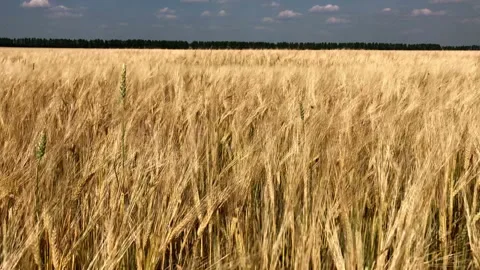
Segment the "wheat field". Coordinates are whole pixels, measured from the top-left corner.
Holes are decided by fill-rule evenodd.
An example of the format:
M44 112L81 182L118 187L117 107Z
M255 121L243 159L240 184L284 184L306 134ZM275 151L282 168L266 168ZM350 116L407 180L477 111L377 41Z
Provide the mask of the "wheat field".
M480 53L470 52L280 51L208 51L0 49L0 269L455 269L480 269ZM127 71L122 80L123 63Z

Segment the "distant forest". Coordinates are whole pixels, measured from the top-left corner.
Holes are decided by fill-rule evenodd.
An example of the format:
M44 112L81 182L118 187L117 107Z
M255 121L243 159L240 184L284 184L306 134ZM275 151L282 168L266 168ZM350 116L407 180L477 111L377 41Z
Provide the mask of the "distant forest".
M299 50L327 50L342 49L365 50L480 50L480 46L476 45L472 46L442 46L438 44L404 44L382 43L367 43L363 42L343 43L328 42L314 43L282 42L277 43L267 42L249 42L227 41L192 41L194 42L180 41L146 40L135 39L129 40L106 40L96 39L92 40L78 39L53 39L31 38L17 38L13 39L7 38L0 38L0 47L20 47L43 48L111 48L125 49L129 48L136 49L276 49Z

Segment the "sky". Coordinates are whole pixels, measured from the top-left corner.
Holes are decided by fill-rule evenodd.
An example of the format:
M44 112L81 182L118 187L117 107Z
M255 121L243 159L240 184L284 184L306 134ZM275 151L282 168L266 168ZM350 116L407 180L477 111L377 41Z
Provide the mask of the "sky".
M443 45L480 45L480 0L278 0L274 1L260 0L83 0L4 0L0 5L0 37L20 38L18 37L105 39L144 39L167 40L211 40L287 42L381 42L404 43L437 43Z

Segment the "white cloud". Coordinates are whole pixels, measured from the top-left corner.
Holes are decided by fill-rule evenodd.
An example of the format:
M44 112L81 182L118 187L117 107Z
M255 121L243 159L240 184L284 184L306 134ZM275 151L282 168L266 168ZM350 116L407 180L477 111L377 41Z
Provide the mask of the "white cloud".
M275 21L276 20L270 17L264 17L262 20L262 22L267 23L274 23Z
M167 14L162 17L169 20L174 20L178 17L176 15L172 14Z
M260 31L273 31L273 29L268 27L262 26L255 26L254 29Z
M390 8L384 8L382 11L382 12L387 13L393 12L392 11L392 9Z
M219 30L223 29L223 28L217 25L211 25L206 29L211 30Z
M411 29L401 32L405 35L410 35L421 34L425 32L423 29L417 28L413 28L415 29Z
M430 3L435 4L443 4L454 3L458 3L467 2L467 0L430 0Z
M69 8L63 5L60 5L49 8L49 13L47 16L51 18L78 18L83 17L82 9L77 9Z
M173 10L167 7L161 9L160 10L159 8L158 13L166 14L167 13L171 14L175 13L175 10Z
M50 5L49 0L31 0L28 2L23 2L21 6L25 8L32 8L49 7Z
M49 9L49 10L54 11L71 11L72 9L67 7L63 5L58 5L60 6L56 6Z
M467 24L480 24L480 17L478 18L470 18L462 20L461 22Z
M433 11L429 9L425 8L426 9L414 9L411 14L413 16L439 16L446 15L446 11Z
M281 11L278 15L278 18L283 19L289 19L299 17L303 14L299 13L298 13L291 10L283 10L285 11Z
M280 3L279 3L275 1L271 1L273 2L269 2L262 5L262 6L267 7L277 8L280 7Z
M211 12L209 11L205 11L201 13L202 18L203 17L207 17L211 16Z
M219 10L218 16L223 17L227 16L227 12L225 10L221 10L220 12Z
M174 20L177 18L175 10L173 10L167 7L164 8L160 9L155 13L155 16L160 19L170 20Z
M278 7L281 5L277 2L273 1L268 5L271 7Z
M348 20L343 18L331 17L326 20L326 23L331 24L345 24L351 22Z
M340 7L337 5L336 5L329 4L324 6L316 5L309 9L309 12L332 12L340 10Z

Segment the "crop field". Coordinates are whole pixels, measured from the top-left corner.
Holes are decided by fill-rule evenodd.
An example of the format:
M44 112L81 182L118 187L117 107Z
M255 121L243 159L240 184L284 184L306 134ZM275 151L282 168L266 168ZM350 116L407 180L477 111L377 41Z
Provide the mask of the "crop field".
M480 269L480 53L468 52L294 51L210 51L11 49L0 49L0 269L370 269Z

